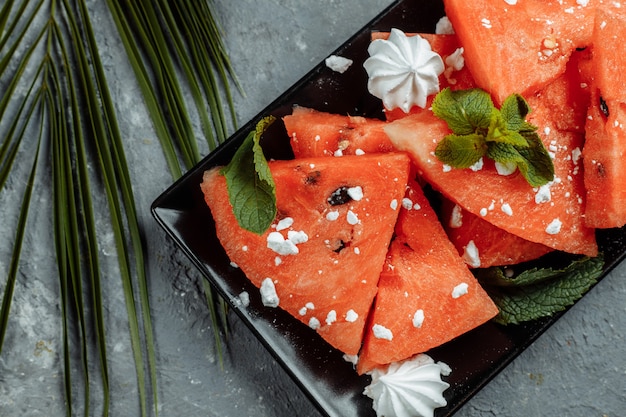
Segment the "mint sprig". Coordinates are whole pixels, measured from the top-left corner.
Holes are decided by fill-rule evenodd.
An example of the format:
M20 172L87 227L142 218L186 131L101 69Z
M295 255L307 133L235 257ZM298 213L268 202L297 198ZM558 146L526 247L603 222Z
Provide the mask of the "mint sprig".
M261 136L276 119L272 116L268 116L259 121L254 131L251 131L237 150L229 164L219 171L225 176L228 190L229 200L238 223L242 228L261 235L269 228L275 217L277 210L276 205L275 184L267 161L260 144Z
M507 267L495 267L473 270L474 274L500 310L498 314L494 320L502 324L516 324L549 316L555 313L562 311L584 295L597 280L603 272L604 261L603 256L593 257L582 257L573 261L567 266L561 269L547 268L532 268L512 276L507 275Z
M433 113L446 122L453 133L443 138L436 147L435 154L442 162L455 168L467 168L473 165L483 157L487 157L497 162L505 164L515 164L528 183L534 187L544 185L554 179L554 165L537 132L537 128L524 120L531 110L525 99L519 94L512 94L505 100L500 109L496 108L489 94L482 89L454 90L446 88L435 96L432 106Z

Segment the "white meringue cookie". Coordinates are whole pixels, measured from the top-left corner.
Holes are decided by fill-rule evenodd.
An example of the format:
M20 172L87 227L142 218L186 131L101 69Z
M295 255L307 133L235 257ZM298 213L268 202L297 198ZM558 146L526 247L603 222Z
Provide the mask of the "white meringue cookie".
M368 74L368 90L375 96L381 99L386 109L390 110L400 108L407 113L414 104L424 109L429 95L439 92L439 76L444 70L444 62L440 55L433 51L428 41L419 35L407 36L401 31L393 28L387 40L379 39L373 41L368 48L369 57L364 63L364 67Z
M435 363L431 357L425 354L419 354L402 362L391 363L386 369L376 369L371 372L372 382L364 389L364 394L373 399L373 407L379 417L432 417L436 408L447 406L447 402L442 394L450 385L441 379L441 375L448 375L450 370L447 365L440 363Z

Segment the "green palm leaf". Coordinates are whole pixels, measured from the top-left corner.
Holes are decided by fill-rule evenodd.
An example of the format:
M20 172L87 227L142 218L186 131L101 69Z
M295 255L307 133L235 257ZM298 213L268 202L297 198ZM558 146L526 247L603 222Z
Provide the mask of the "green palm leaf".
M102 237L96 225L92 196L100 193L108 206L108 223L114 239L128 316L130 337L136 369L141 415L148 415L150 401L157 415L156 359L140 221L137 214L122 140L85 0L6 0L0 8L0 83L6 86L0 98L0 202L7 182L14 173L19 154L30 154L30 171L22 191L21 205L12 241L12 258L0 306L0 356L10 317L11 305L19 273L33 196L37 187L50 185L53 197L50 214L54 227L54 246L57 262L61 316L65 391L68 416L76 413L76 387L81 387L85 415L90 415L92 379L89 370L96 367L102 389L102 414L108 415L110 402L106 332L98 245ZM202 1L139 0L135 2L106 0L125 47L173 177L176 178L202 158L196 138L202 136L211 150L228 135L228 118L234 127L236 123L229 84L236 81L220 38L220 33L209 3ZM208 306L216 328L225 329L224 303L204 281ZM192 115L199 117L202 133L194 132ZM231 114L226 117L224 99ZM95 339L96 350L89 349Z

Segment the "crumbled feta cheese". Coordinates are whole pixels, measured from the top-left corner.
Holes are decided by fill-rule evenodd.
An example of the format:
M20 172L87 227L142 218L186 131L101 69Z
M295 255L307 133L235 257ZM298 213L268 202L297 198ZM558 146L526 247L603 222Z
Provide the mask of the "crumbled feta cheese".
M308 240L308 235L303 231L297 231L291 230L289 231L288 232L288 240L292 242L295 246L296 245L307 242Z
M546 232L547 233L552 235L557 234L560 232L562 225L562 221L561 223L560 219L556 218L547 226L545 230Z
M509 216L513 216L513 212L511 206L507 203L503 203L501 206L501 208L502 212L503 212Z
M355 322L358 318L359 317L357 313L353 310L351 309L347 311L345 319L348 322Z
M455 204L452 210L449 222L449 226L453 228L459 228L461 227L463 223L463 219L462 208L457 204Z
M407 210L411 210L413 207L413 202L408 198L403 198L402 201L402 207Z
M326 219L330 221L334 221L338 219L339 217L339 211L335 210L333 211L329 211L326 215Z
M355 155L360 156L365 154L365 150L364 152L363 150L359 148L355 150Z
M436 24L435 33L438 34L454 34L455 32L453 27L450 21L447 16L442 16Z
M321 325L320 321L316 318L315 317L311 317L308 324L311 329L315 330L319 329Z
M353 250L355 254L359 255L360 253L360 249L358 247L354 247Z
M452 297L456 299L468 293L468 284L466 283L461 283L454 288L452 292Z
M287 229L293 225L294 219L290 217L287 217L282 219L277 223L276 227L276 231L280 231L286 229Z
M478 161L469 167L474 172L482 170L482 169L484 165L484 161L482 157L478 160Z
M262 282L260 289L262 304L267 307L278 307L279 303L279 298L276 292L275 285L271 278L265 278Z
M391 341L393 339L393 335L390 329L378 324L374 324L372 328L374 336L378 339L383 339Z
M347 222L351 225L355 225L359 223L358 215L351 210L348 210L346 217Z
M503 176L507 176L513 174L517 169L517 165L513 162L503 163L499 162L495 162L495 167L498 174Z
M351 187L347 189L347 193L352 199L356 201L360 201L363 197L363 191L361 186L354 186L356 187Z
M548 183L543 185L539 187L535 195L535 203L538 204L545 203L551 201L551 191L550 187L551 183Z
M302 307L301 309L300 307L299 314L302 316L306 315L308 310L306 307Z
M393 199L390 203L390 207L392 210L396 210L398 207L398 201L395 199Z
M282 263L282 258L281 258L278 256L276 256L274 260L275 265L278 266Z
M517 0L505 0L503 1L509 5L515 5L517 4Z
M337 319L337 314L335 310L330 310L327 315L326 320L326 324L330 325L336 321Z
M343 73L353 64L352 60L347 58L335 55L331 55L325 59L325 63L327 67L334 71L339 73Z
M470 240L464 248L464 252L463 257L464 261L469 265L475 268L479 268L481 264L479 251L473 240Z
M268 234L267 239L267 247L280 255L290 255L299 253L299 251L295 244L289 239L285 239L283 235L279 232L274 231Z
M488 29L490 29L492 26L490 20L486 18L482 18L484 19L481 19L482 26Z
M412 321L413 326L416 328L420 328L422 325L425 319L424 312L422 309L418 309L414 314Z

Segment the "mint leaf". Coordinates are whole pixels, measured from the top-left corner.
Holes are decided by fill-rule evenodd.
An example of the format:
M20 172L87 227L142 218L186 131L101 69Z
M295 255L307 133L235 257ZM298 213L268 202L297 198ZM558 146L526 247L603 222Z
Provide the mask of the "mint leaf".
M536 187L546 184L554 179L554 166L551 158L543 144L540 138L536 132L524 132L523 135L528 142L529 146L525 148L518 148L518 152L523 158L523 162L518 163L518 168L527 181L531 186Z
M488 129L491 119L491 113L495 108L489 94L485 91L480 89L458 90L453 90L446 88L438 93L432 104L432 110L435 115L447 122L449 128L457 135L465 135L474 133L478 129Z
M456 168L467 168L484 155L498 162L508 164L514 163L529 184L534 187L544 185L554 179L554 165L537 132L536 127L524 120L531 110L525 99L520 94L513 94L505 99L501 109L495 108L489 94L482 89L454 90L447 88L437 94L432 105L432 110L435 115L445 121L453 134L446 136L437 147L435 154L442 162Z
M530 111L530 107L525 99L520 94L512 94L507 97L500 108L500 112L508 130L512 130L516 131L529 129L532 125L526 123L525 119Z
M545 268L525 270L516 276L508 276L506 271L511 268L497 267L475 270L474 274L498 307L500 311L494 320L502 324L516 324L548 316L561 311L572 304L586 293L592 285L596 283L603 271L604 262L603 255L596 257L581 257L562 269Z
M451 134L445 137L438 144L435 151L435 155L445 164L458 168L466 168L471 166L477 162L486 153L487 149L483 136L478 134L460 135Z
M254 131L250 132L236 152L229 164L219 171L226 177L229 200L238 223L242 228L261 235L268 229L275 217L277 210L276 206L275 185L266 159L260 145L260 138L267 128L274 122L275 118L270 116L261 120Z

